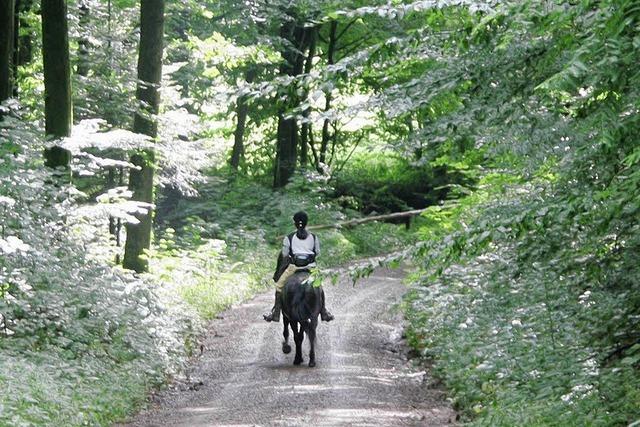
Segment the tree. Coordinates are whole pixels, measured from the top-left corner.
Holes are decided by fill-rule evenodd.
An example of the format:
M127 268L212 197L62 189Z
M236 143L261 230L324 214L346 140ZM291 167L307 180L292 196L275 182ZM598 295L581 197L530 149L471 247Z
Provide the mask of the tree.
M25 65L31 62L33 58L33 46L34 30L25 15L31 12L33 0L16 0L16 14L18 18L15 30L18 40L16 44L17 58L16 65Z
M337 37L338 22L332 19L329 30L327 52L327 63L329 67L335 64L335 57ZM323 164L326 163L326 157L329 141L331 137L329 128L331 124L332 120L326 117L323 123L319 162ZM325 93L325 112L327 113L331 110L332 96L331 90L327 90Z
M144 134L153 138L157 137L157 123L156 116L159 112L160 96L159 87L161 83L164 29L164 0L141 0L140 27L140 38L138 62L138 82L136 96L139 102L139 109L135 114L133 128L135 132ZM125 268L140 272L148 271L148 261L142 256L145 249L150 248L152 219L152 211L150 210L145 214L137 214L138 224L130 224L126 226L127 234L123 264ZM129 187L133 192L133 200L149 203L153 202L154 155L153 150L146 150L132 156L131 163L140 168L130 170Z
M79 21L79 29L82 33L78 41L78 49L77 54L78 56L76 68L76 72L78 75L86 77L88 75L89 67L89 50L90 44L88 34L87 35L88 29L87 27L89 22L90 9L88 4L85 0L81 0L78 5Z
M45 135L61 138L70 136L72 127L72 108L67 15L66 0L48 0L42 2L41 8L42 18L44 79L45 87ZM60 147L56 146L45 151L45 164L50 167L68 167L71 159L70 152Z
M65 137L70 135L72 126L72 111L68 32L66 0L48 0L41 3L43 39L43 54L45 89L45 134L57 137Z
M248 114L248 110L247 97L244 95L240 95L237 100L236 111L237 121L234 133L234 144L230 161L230 165L234 170L238 170L240 163L244 158L244 144L243 140L246 126L246 122ZM250 68L246 71L245 78L246 82L250 84L254 81L256 75L256 71L254 68Z
M4 0L0 6L0 26L3 30L0 30L0 102L7 99L13 95L13 86L14 78L13 74L14 50L14 20L15 7L14 0Z
M289 112L300 105L300 97L298 93L298 86L297 82L285 87L286 93L278 112L278 123L276 141L276 157L274 167L274 188L283 187L289 181L295 170L297 162L297 151L299 138L298 133L298 119ZM306 58L305 53L310 46L316 30L312 27L306 27L293 12L281 25L280 36L283 40L283 49L282 53L283 61L279 71L282 76L296 77L302 74Z
M307 106L302 113L303 121L301 128L300 143L300 164L302 167L306 167L308 163L308 151L310 144L313 149L313 130L311 122L309 120L311 109L308 102L308 88L306 88L302 100L307 102ZM313 67L313 62L316 52L318 30L315 28L311 30L308 52L304 67L304 74L309 75Z

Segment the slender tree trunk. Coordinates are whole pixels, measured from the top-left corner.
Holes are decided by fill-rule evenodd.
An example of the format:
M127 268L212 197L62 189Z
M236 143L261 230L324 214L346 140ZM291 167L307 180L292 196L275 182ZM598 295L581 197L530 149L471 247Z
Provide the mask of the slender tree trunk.
M14 77L13 73L14 53L15 46L14 41L15 31L14 33L15 21L15 5L14 0L2 0L0 3L0 29L0 102L1 102L13 96L13 91Z
M337 33L338 23L334 19L330 24L329 37L327 52L327 62L329 66L335 64L335 56L337 44ZM324 164L326 160L328 145L331 138L330 130L331 121L329 118L325 118L323 125L320 152L320 162ZM332 100L332 95L330 91L325 92L325 112L330 112Z
M239 96L237 100L237 106L236 110L237 120L236 128L234 134L234 144L230 161L230 164L233 169L237 171L240 164L244 159L244 135L246 126L246 122L248 114L248 106L246 100L246 96ZM245 79L248 84L253 83L256 73L254 69L251 68L246 72Z
M308 163L308 155L310 139L309 137L312 130L311 124L308 120L311 112L311 107L307 107L303 113L303 121L301 131L301 135L300 146L301 150L300 157L300 163L304 168ZM316 49L317 31L316 27L309 30L310 34L309 46L308 53L305 64L304 73L309 74L312 70ZM304 98L308 101L308 90L305 90Z
M111 55L112 41L112 1L108 0L107 7L107 30L108 37L107 46L109 50L109 61L111 64L111 59L112 59Z
M18 84L17 79L18 75L19 53L20 20L20 0L15 0L14 9L14 26L13 51L12 66L13 88L13 97L16 98L18 97Z
M116 185L116 173L117 169L115 167L111 167L108 169L107 182L107 189L113 189ZM109 233L115 237L116 233L116 218L111 216L109 218Z
M31 63L33 59L33 30L30 25L28 19L25 18L25 15L31 12L32 4L32 0L16 0L16 6L19 16L19 25L20 31L15 31L18 35L18 41L17 46L18 56L17 65L25 65Z
M300 99L297 93L297 85L292 85L288 92L287 100L280 108L278 114L278 122L276 146L276 155L274 173L274 189L285 186L295 171L297 160L298 132L298 123L295 117L288 117L289 111L299 105ZM301 53L306 50L306 46L308 42L308 30L302 25L296 22L287 22L281 26L281 37L289 41L291 45L286 47L283 56L284 62L280 69L280 75L296 76L302 74L305 56Z
M315 146L314 135L312 127L310 125L309 132L309 147L311 148L312 156L313 154L314 164L316 169L319 173L323 173L320 167L320 163L319 156L317 150Z
M85 0L81 0L78 5L79 11L79 23L80 37L78 41L78 61L76 65L76 74L87 77L89 69L89 39L87 35L90 11L88 4Z
M138 84L136 94L140 106L134 117L134 131L155 138L157 134L157 122L156 117L159 111L160 97L159 87L161 82L162 70L164 20L164 0L141 0L141 19L138 67ZM152 210L145 215L136 215L140 224L128 224L126 228L127 234L123 264L124 268L131 269L137 272L143 272L148 271L148 262L143 255L144 251L150 247L152 219ZM147 150L142 154L136 154L131 157L131 163L140 167L140 170L130 170L129 187L133 194L132 200L153 203L154 154L152 150Z
M331 141L332 142L331 147L331 155L328 164L330 166L332 166L335 157L336 147L338 143L338 128L337 123L336 121L332 121L332 125L333 131Z

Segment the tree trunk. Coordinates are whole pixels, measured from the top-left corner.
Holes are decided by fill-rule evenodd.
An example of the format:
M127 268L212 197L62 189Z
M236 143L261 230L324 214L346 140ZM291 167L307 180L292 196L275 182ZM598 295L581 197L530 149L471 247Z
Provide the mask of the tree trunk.
M78 41L78 61L76 65L76 74L87 77L89 69L89 39L87 34L89 30L88 28L90 10L86 0L81 0L78 5L79 11L79 30L81 34Z
M13 76L14 51L15 47L14 43L15 11L15 5L14 0L3 0L0 4L0 28L4 28L0 32L0 102L1 102L13 96L14 74Z
M276 155L274 173L274 188L279 188L285 186L295 171L297 160L298 132L298 125L296 117L288 117L289 111L299 105L300 99L297 93L297 84L289 88L286 100L279 110L276 146ZM280 70L281 75L296 76L302 74L305 56L301 53L306 50L310 32L297 22L288 22L282 25L280 34L282 38L290 42L282 54L284 60Z
M234 135L234 144L230 161L230 164L233 169L237 171L240 164L244 159L244 135L246 126L246 122L248 114L248 106L246 102L246 96L239 96L237 100L237 109L236 113L237 117L237 123ZM256 73L254 69L250 68L246 73L245 78L246 82L250 84L254 81Z
M335 56L337 41L337 29L338 25L336 21L331 21L330 28L327 52L327 62L329 66L333 65L335 62ZM328 118L325 118L323 125L321 145L319 154L321 163L326 163L326 159L328 146L331 136L329 129L332 121ZM329 112L331 108L332 98L331 90L325 93L325 112Z
M297 160L297 152L296 148L297 142L297 124L295 118L285 118L285 111L280 111L278 117L276 162L274 182L274 188L284 187L294 173Z
M133 270L139 273L148 271L148 261L144 255L144 251L149 249L151 240L152 216L153 212L150 209L147 214L136 214L139 224L126 224L126 234L125 249L123 261L123 267L127 269ZM129 188L133 193L132 199L138 201L152 203L153 199L153 186L154 170L153 163L154 159L152 150L148 150L141 154L135 154L130 158L131 163L139 167L139 170L131 169L129 173Z
M65 0L44 0L41 5L43 44L42 51L43 55L45 96L45 135L61 138L70 136L72 127L72 107L67 16L67 8ZM44 154L46 166L53 168L63 167L68 169L71 158L71 152L57 146L45 150ZM69 171L68 180L72 177Z
M141 21L139 55L137 68L138 72L138 82L136 96L139 102L139 108L134 117L134 131L155 138L157 134L157 123L156 116L159 112L160 96L159 87L161 82L162 72L164 17L164 0L141 0Z
M164 0L141 0L141 14L140 39L138 65L138 84L136 94L140 106L134 117L134 131L155 138L157 134L157 122L156 117L159 111L160 97L159 89L162 75L163 37L164 27ZM149 211L146 215L136 215L140 224L130 224L126 226L127 235L123 263L123 267L138 272L148 271L148 260L143 256L143 252L150 247L152 218L153 211ZM147 150L142 154L136 154L131 157L131 162L142 169L130 171L129 188L133 193L132 200L153 203L154 154L152 150Z
M72 109L68 36L66 0L44 0L41 5L42 15L43 47L44 76L45 84L45 134L57 137L65 137L70 135L72 126Z
M303 111L303 121L301 131L301 135L300 146L301 150L300 163L304 168L308 163L308 153L310 140L309 136L312 131L311 123L308 120L311 112L311 108L310 106ZM316 49L317 31L316 27L309 30L310 34L309 46L308 53L305 64L304 73L309 74L312 70ZM308 101L308 90L305 90L304 98Z
M17 78L18 74L19 52L20 21L20 13L19 9L20 5L20 0L15 0L14 9L14 24L13 33L14 33L13 42L12 72L13 82L12 94L14 98L18 98L18 85Z

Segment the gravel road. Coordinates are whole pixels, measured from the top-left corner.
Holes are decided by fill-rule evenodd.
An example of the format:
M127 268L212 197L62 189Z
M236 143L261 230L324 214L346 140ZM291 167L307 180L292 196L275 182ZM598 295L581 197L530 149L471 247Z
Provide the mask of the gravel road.
M281 352L282 324L264 323L261 315L271 307L273 295L270 291L227 311L213 323L204 344L204 352L191 369L189 383L178 383L154 398L149 408L123 426L430 426L446 425L455 422L455 413L444 399L442 391L429 386L430 380L427 373L407 360L401 337L401 314L394 307L406 290L401 282L402 272L381 269L353 287L345 277L336 286L326 285L327 306L337 318L332 323L321 322L317 331L316 368L308 368L308 343L306 339L303 348L305 364L293 367L293 352L287 356Z

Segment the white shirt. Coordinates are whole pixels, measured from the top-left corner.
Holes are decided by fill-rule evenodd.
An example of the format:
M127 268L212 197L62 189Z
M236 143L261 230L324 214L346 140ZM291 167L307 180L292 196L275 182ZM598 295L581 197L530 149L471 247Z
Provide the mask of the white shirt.
M307 255L316 254L317 257L320 253L319 239L309 232L306 239L299 239L295 233L292 237L291 246L291 251L294 255L298 254ZM284 257L289 256L290 252L289 247L289 239L286 235L283 240L283 244L282 253ZM317 263L313 262L308 265L308 267L315 267Z

